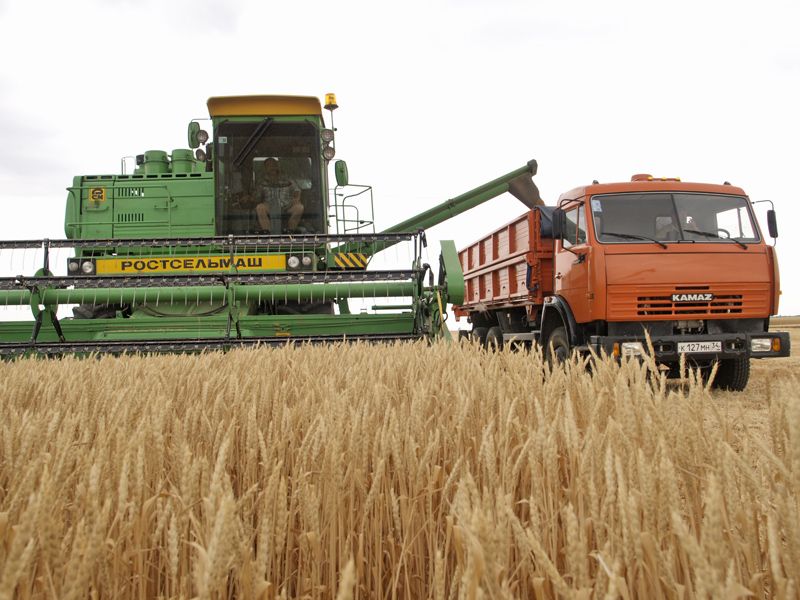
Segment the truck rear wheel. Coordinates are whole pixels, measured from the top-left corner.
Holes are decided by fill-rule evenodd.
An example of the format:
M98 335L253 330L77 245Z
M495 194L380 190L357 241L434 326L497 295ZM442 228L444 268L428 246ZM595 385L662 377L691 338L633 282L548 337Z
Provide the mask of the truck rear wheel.
M712 384L713 388L729 391L743 391L748 383L750 370L750 362L747 356L730 359L725 359L720 361L715 378Z
M488 331L486 337L486 348L493 351L500 351L503 347L503 336L502 329L498 326L493 326Z
M561 326L554 329L548 337L545 348L545 356L548 363L552 366L563 363L569 358L570 352L570 346L565 327Z
M488 328L484 327L474 327L471 333L471 339L479 345L481 346L485 346Z

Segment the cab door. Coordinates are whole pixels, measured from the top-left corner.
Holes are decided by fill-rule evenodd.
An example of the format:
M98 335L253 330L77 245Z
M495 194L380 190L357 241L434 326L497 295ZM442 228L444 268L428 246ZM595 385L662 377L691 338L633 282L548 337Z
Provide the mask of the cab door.
M590 321L592 295L588 288L591 257L591 247L588 242L586 206L582 200L564 205L565 225L562 239L557 242L554 269L554 292L567 301L578 324Z

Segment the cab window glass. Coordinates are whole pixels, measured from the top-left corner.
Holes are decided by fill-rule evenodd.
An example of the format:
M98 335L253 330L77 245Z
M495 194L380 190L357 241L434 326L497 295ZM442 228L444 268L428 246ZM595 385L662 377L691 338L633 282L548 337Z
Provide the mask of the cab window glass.
M584 208L582 204L577 208L576 243L578 244L582 244L586 243L587 239L586 234L586 220Z
M319 152L320 143L318 130L312 123L291 121L281 122L265 119L260 121L225 121L217 125L215 147L215 180L217 188L217 231L219 235L242 234L319 233L326 230L326 198L324 194ZM293 222L290 210L297 211L298 204L302 207L297 222Z
M747 203L745 198L720 195L675 194L674 198L678 213L688 215L680 221L686 238L707 241L722 240L729 238L747 241L754 241L758 239Z
M590 200L596 236L601 243L640 243L649 241L676 242L730 243L730 239L748 242L758 241L759 237L746 198L719 194L689 193L627 193L619 194L597 195Z
M566 221L566 229L563 241L563 247L570 247L576 244L581 244L586 243L586 236L585 217L583 214L583 205L565 211Z
M716 229L719 234L725 237L752 239L756 237L753 229L753 225L746 207L738 207L721 212L716 215Z

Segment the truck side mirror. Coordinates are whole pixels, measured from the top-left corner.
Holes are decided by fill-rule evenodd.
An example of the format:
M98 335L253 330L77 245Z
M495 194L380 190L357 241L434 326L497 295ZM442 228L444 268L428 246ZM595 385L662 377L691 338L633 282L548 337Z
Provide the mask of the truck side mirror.
M566 215L564 210L560 208L554 208L552 215L552 231L553 239L560 239L564 236Z
M349 184L349 180L348 171L346 163L342 159L335 162L334 168L336 181L338 186L346 186Z
M774 209L767 210L767 222L769 235L773 238L778 238L778 229L777 222L776 213Z

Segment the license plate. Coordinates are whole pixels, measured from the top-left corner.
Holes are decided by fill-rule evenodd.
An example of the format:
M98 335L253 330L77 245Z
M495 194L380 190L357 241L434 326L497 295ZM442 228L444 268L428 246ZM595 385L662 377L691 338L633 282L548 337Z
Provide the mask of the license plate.
M721 341L706 341L702 342L680 342L676 345L679 353L696 353L719 352L722 350Z

